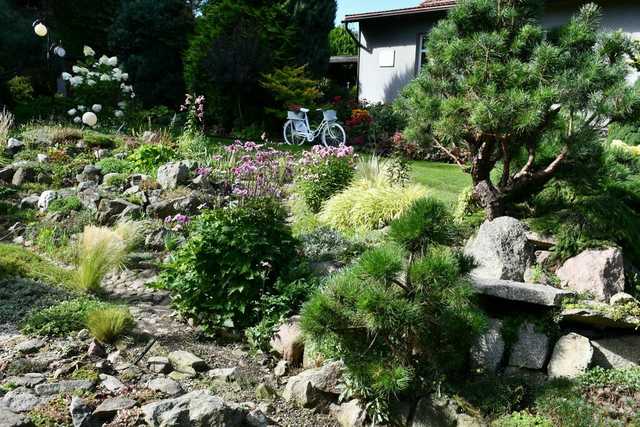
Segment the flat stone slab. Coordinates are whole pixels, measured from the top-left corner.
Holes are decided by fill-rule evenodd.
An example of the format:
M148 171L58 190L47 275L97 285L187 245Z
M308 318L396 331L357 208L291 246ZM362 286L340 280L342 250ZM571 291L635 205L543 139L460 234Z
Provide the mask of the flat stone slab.
M603 329L607 328L628 329L636 329L640 324L640 318L633 316L626 316L622 318L615 318L609 314L592 308L573 308L569 309L566 309L561 312L561 319L564 321L582 324Z
M558 307L564 299L574 296L575 292L561 290L550 286L539 284L530 284L506 280L480 278L476 276L471 277L472 284L476 291L483 295L507 300L520 302L551 307Z

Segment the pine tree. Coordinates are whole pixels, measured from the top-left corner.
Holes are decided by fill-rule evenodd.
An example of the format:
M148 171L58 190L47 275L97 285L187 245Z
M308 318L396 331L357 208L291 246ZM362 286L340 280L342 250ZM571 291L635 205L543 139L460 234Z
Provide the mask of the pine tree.
M415 137L425 135L429 142L445 151L462 165L462 160L456 157L454 147L463 146L470 154L470 169L476 198L485 209L489 218L502 215L509 203L529 198L538 191L584 148L596 141L610 119L628 113L638 98L624 80L630 69L625 59L632 48L631 41L620 33L599 34L601 12L595 4L587 4L562 28L547 32L539 23L541 0L463 0L431 31L427 45L429 59L419 77L406 89L398 105L409 117L408 135ZM492 175L497 165L501 165L501 173Z

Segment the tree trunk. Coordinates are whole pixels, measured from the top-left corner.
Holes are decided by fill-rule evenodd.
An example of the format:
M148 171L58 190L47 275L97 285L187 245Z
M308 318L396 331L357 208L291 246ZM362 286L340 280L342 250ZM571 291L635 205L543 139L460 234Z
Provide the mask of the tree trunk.
M504 200L502 195L493 185L490 180L483 180L476 183L474 181L474 196L480 205L485 210L487 219L491 220L504 215Z

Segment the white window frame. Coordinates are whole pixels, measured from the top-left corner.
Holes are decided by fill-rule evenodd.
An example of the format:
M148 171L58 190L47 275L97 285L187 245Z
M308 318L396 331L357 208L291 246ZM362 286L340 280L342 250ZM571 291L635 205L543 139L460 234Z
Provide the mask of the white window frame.
M415 72L416 76L419 74L422 68L423 64L422 58L427 56L427 50L425 41L428 34L428 31L423 33L418 33L417 37L416 60L416 67Z

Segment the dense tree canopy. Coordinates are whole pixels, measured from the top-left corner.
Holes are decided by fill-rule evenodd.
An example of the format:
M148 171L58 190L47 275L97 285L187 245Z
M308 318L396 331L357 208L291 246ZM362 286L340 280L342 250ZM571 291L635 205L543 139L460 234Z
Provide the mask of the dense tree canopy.
M587 4L565 27L548 32L539 25L540 0L464 0L431 31L427 46L429 60L418 78L405 92L398 105L408 113L411 136L426 135L429 141L455 157L452 147L461 146L469 151L475 196L491 217L502 215L508 202L529 197L555 176L567 161L596 141L610 119L629 113L637 98L624 79L630 69L625 59L632 43L620 33L600 34L600 10L593 4ZM502 170L495 182L492 172L498 164Z
M350 30L342 26L335 27L330 33L329 38L330 52L332 56L354 56L358 54L358 47L354 39L349 33Z

